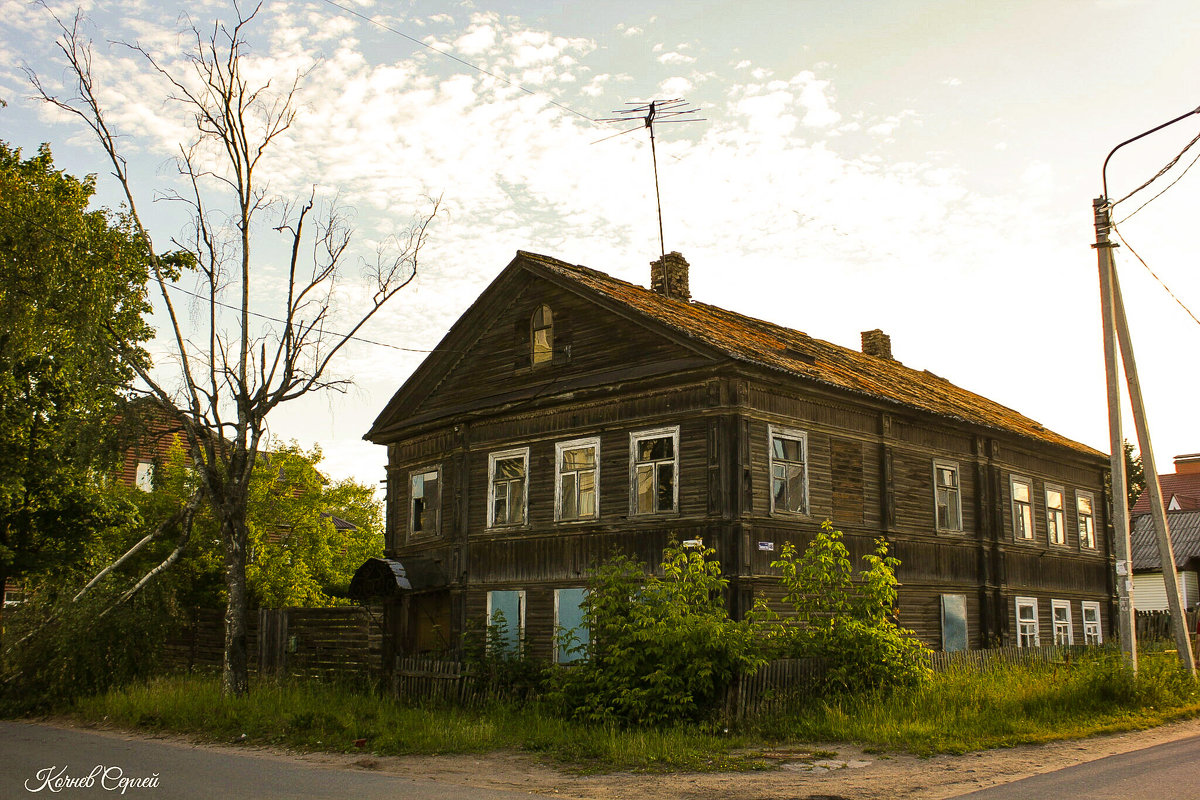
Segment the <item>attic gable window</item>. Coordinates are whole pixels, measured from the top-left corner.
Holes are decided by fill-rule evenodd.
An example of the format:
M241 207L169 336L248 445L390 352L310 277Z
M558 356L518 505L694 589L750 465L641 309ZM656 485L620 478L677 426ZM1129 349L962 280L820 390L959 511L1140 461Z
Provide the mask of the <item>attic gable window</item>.
M527 517L528 497L527 489L529 454L529 447L489 454L489 485L488 528L525 525Z
M934 461L936 524L938 530L958 532L963 531L961 507L961 496L958 465L952 462Z
M631 434L631 514L640 515L676 512L678 505L678 459L679 427L672 427L639 432Z
M531 364L535 366L541 364L550 362L553 357L554 336L552 312L548 305L542 304L533 314L531 320Z
M772 428L770 430L770 450L769 454L771 481L771 513L808 514L807 445L807 437L804 432Z
M435 535L439 534L440 510L440 468L435 467L411 473L410 478L410 533L414 535Z

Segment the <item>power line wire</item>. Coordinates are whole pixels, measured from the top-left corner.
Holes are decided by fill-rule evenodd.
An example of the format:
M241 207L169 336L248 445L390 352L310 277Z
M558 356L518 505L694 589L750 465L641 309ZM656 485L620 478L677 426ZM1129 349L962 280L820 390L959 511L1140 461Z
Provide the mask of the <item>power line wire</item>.
M1147 263L1128 243L1124 238L1117 227L1117 223L1113 223L1112 226L1113 231L1124 245L1135 257L1168 294L1188 315L1195 322L1200 326L1200 321L1187 305L1183 303Z
M1132 212L1124 217L1118 224L1122 224L1128 220L1139 212L1152 202L1160 197L1182 179L1187 173L1200 159L1200 152L1171 183Z
M1173 159L1164 166L1151 178L1118 200L1109 205L1113 208L1149 186L1155 181L1164 175L1177 164L1182 157L1194 146L1200 141L1200 134L1197 134Z
M411 42L476 71L494 78L531 96L541 97L554 106L594 123L598 122L593 118L562 103L533 91L513 81L440 49L373 18L365 15L352 8L347 7L333 0L322 0L327 4L367 22L397 35Z

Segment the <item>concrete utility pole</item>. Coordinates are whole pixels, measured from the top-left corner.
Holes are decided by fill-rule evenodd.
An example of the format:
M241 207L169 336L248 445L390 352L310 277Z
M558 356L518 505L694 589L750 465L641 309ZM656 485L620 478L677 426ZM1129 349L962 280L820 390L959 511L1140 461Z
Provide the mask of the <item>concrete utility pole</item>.
M1132 584L1130 532L1127 504L1127 479L1124 456L1120 395L1117 375L1119 355L1116 334L1112 280L1114 272L1112 250L1116 245L1109 241L1110 219L1107 198L1101 197L1093 201L1100 286L1110 435L1111 501L1118 603L1118 627L1121 649L1127 665L1136 672L1138 665L1134 611L1132 603Z
M1172 629L1182 667L1195 675L1195 664L1178 584L1178 579L1148 427L1125 310L1112 252L1115 245L1109 241L1112 203L1108 197L1106 170L1111 157L1122 147L1200 112L1198 108L1116 145L1106 158L1102 170L1103 196L1093 201L1101 290L1110 427L1112 502L1116 544L1118 594L1122 647L1131 666L1136 670L1137 658L1131 598L1132 576L1127 515L1125 507L1127 492L1120 415L1120 400L1116 377L1117 355L1123 363L1146 481L1145 491L1150 492L1152 518L1171 617ZM1113 342L1114 338L1119 345L1119 355Z

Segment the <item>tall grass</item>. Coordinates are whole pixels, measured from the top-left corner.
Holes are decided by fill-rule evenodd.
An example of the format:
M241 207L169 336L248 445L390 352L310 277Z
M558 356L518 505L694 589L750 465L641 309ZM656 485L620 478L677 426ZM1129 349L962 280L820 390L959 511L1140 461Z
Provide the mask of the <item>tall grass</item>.
M803 702L789 712L760 718L752 726L760 735L777 739L852 741L877 747L906 750L918 754L953 753L1145 728L1175 719L1200 715L1200 694L1196 681L1182 672L1173 656L1165 654L1144 655L1137 676L1127 671L1116 654L1101 652L1068 664L1041 664L1026 666L998 666L987 671L961 669L939 674L924 686L886 694L874 693Z
M987 671L959 670L940 674L919 688L800 701L792 710L745 721L730 734L714 724L645 729L573 723L555 716L536 704L495 704L481 710L407 707L364 686L315 683L260 683L244 698L223 698L215 678L158 678L83 700L71 712L83 722L190 735L201 739L348 752L362 751L381 755L478 753L501 749L531 752L580 771L615 770L654 771L760 769L767 763L756 754L768 747L809 742L853 742L870 747L924 754L953 753L1142 728L1200 714L1200 692L1194 679L1181 672L1171 654L1144 655L1135 678L1113 653L1099 653L1070 664L996 667Z
M537 753L580 770L671 770L754 769L762 766L760 759L730 753L749 744L745 736L720 733L696 726L647 730L581 725L552 716L531 705L494 704L484 709L422 708L400 704L367 688L323 683L264 683L254 686L250 694L239 698L222 697L217 679L176 677L156 679L80 701L71 713L80 721L137 729L182 733L206 740L287 746L295 749L358 752L357 740L364 740L362 751L379 755L480 753L507 748Z

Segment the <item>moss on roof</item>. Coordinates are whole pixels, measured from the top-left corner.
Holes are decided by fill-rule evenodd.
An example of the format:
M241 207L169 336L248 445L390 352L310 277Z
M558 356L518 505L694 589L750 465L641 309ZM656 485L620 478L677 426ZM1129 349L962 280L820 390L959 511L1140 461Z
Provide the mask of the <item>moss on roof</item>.
M1105 454L1046 429L1043 425L1005 406L961 388L932 373L907 367L897 361L873 356L808 336L804 333L707 304L674 299L583 266L569 264L547 256L519 250L518 256L624 305L691 338L718 349L734 359L770 368L790 375L893 402L936 415L1013 433L1041 442L1058 445L1086 455L1107 458Z

